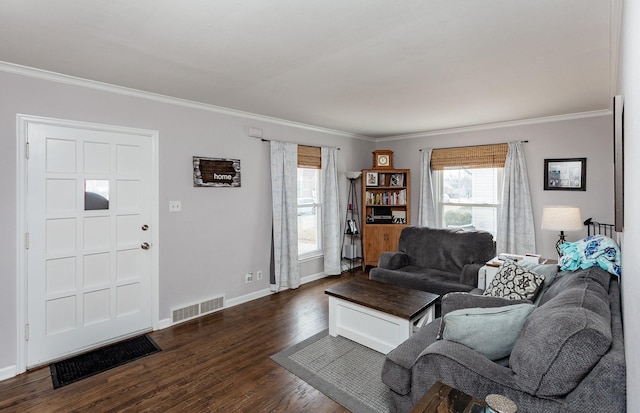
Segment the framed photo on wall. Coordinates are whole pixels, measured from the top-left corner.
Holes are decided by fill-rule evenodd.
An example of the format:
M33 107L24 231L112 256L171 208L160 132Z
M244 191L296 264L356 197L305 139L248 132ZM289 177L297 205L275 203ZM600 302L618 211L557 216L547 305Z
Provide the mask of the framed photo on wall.
M586 191L586 158L568 158L564 159L544 159L544 190L563 190Z

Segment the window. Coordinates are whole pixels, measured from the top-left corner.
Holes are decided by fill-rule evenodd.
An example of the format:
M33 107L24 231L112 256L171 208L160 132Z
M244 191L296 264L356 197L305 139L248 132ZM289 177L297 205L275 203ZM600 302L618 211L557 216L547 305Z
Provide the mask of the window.
M436 199L437 219L441 226L445 228L459 228L485 230L492 233L495 238L497 231L497 214L502 188L502 182L503 168L489 168L469 169L463 168L434 171L437 197Z
M497 233L497 217L502 191L504 165L508 148L506 144L455 148L439 149L432 151L431 164L435 187L437 221L443 228L459 228L484 230L492 233L495 237Z
M299 257L303 258L322 254L322 235L321 231L322 225L321 216L322 201L321 196L321 177L320 148L316 147L298 146L297 192L298 248Z

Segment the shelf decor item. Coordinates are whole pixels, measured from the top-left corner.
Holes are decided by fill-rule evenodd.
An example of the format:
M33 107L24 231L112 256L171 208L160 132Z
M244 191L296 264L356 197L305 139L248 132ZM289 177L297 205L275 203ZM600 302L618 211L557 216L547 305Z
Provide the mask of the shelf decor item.
M378 173L376 172L367 172L366 175L366 186L378 186Z
M373 152L373 168L376 169L384 168L389 169L393 169L393 151L389 150L377 150Z
M392 174L390 178L390 186L403 186L404 180L404 175L402 174Z

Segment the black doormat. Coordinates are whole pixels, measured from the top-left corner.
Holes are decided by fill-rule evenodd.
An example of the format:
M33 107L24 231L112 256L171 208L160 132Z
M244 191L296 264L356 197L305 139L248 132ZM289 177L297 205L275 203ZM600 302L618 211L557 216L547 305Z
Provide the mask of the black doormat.
M162 350L147 334L120 342L101 348L58 362L51 364L50 367L54 390L58 388L116 367Z

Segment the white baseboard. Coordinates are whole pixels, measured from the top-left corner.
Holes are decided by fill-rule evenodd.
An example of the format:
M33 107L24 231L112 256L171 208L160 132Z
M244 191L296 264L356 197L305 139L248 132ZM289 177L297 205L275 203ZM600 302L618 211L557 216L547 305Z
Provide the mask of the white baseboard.
M231 299L227 300L225 304L225 308L231 307L273 294L269 287L266 289L260 290L252 293ZM324 273L319 273L310 275L300 278L301 285L317 280L327 277Z
M0 368L0 381L8 379L16 376L17 374L17 366L13 365L14 366L9 366L4 368Z
M171 318L167 318L165 319L159 320L156 330L161 330L171 326L172 325L171 320Z
M225 300L225 304L223 309L232 307L252 301L273 294L269 287L261 290L237 297ZM301 284L305 284L314 281L327 277L324 273L318 273L310 275L301 278ZM156 330L161 330L173 325L170 318L166 318L158 321Z
M320 273L314 274L306 276L301 278L301 284L305 284L310 282L324 278L327 277L329 277L322 272Z

